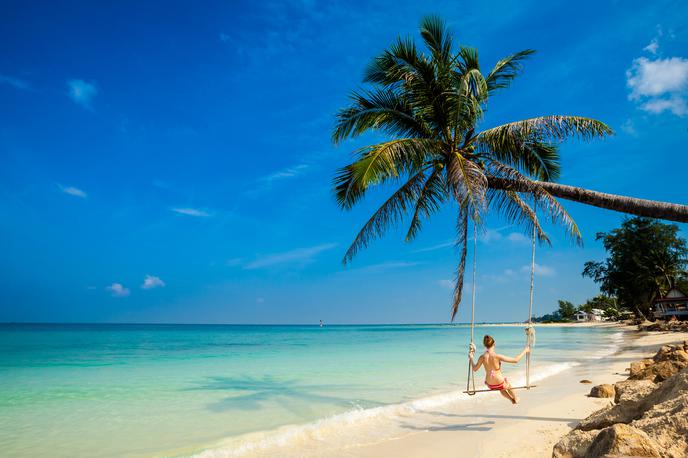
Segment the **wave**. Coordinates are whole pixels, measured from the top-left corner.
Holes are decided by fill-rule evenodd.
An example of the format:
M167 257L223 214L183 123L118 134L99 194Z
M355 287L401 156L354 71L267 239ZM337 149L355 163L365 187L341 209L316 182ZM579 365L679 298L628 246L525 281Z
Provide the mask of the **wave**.
M310 423L299 425L289 425L270 431L251 433L227 439L213 448L204 451L194 456L201 458L237 457L265 453L278 448L330 444L340 439L346 429L356 429L371 422L381 423L390 420L397 420L451 404L476 399L459 390L455 390L410 401L378 407L355 409ZM535 383L581 364L580 362L558 363L534 368L535 375L531 377L531 383ZM512 384L518 386L525 384L525 377L512 377Z

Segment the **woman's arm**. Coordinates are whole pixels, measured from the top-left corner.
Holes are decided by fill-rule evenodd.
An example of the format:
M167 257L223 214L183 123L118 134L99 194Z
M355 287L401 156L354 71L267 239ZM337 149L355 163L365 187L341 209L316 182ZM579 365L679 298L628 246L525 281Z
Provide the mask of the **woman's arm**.
M474 364L472 356L470 356L470 361L471 367L474 372L478 370L482 366L483 362L483 356L481 355L478 360L476 364L475 362Z
M523 357L526 354L530 351L530 347L526 347L517 357L513 358L502 355L496 355L499 360L503 362L510 363L518 363Z

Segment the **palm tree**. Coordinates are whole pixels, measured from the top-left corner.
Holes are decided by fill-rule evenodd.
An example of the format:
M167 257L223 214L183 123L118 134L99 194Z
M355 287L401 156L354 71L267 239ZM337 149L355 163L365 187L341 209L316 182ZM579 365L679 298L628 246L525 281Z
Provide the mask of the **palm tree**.
M494 212L519 225L528 233L534 233L541 242L548 242L535 211L543 212L554 224L561 224L574 240L580 241L580 233L575 223L554 196L624 211L637 207L645 209L637 200L621 201L620 196L611 196L553 183L559 174L558 143L568 138L587 140L610 135L612 130L602 122L579 116L546 116L518 121L480 131L478 127L490 97L508 86L521 70L523 60L535 52L529 49L502 58L486 75L480 70L477 49L461 46L455 49L452 37L439 17L426 17L421 21L420 32L428 53L418 50L413 40L399 38L390 48L374 59L366 70L363 81L371 85L370 90L353 92L351 105L339 111L332 138L335 143L372 131L379 131L393 139L358 149L354 162L340 169L334 180L336 200L343 209L350 209L364 197L369 188L387 183L401 184L362 227L344 257L345 264L388 228L399 223L407 214L411 217L406 240L414 240L424 221L448 202L457 204L457 244L460 250L451 314L453 320L461 300L467 249L469 220L479 227L485 213ZM684 215L688 221L688 208L683 208Z

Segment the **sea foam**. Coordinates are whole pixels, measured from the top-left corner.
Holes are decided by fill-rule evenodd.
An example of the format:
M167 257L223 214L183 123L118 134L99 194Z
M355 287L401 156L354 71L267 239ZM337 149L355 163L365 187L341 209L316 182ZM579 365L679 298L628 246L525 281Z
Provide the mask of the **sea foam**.
M344 446L343 436L363 436L356 439L369 440L369 430L372 422L375 426L384 426L384 424L430 410L445 407L451 404L470 401L476 399L460 390L456 390L396 404L364 409L355 409L310 423L299 425L289 425L270 431L251 433L225 440L213 448L204 451L195 456L199 458L208 458L274 455L270 452L285 447L302 447L306 450L325 445L331 446L339 443ZM582 363L573 361L539 366L534 366L530 384L538 382L572 368ZM513 386L525 385L525 376L509 377Z

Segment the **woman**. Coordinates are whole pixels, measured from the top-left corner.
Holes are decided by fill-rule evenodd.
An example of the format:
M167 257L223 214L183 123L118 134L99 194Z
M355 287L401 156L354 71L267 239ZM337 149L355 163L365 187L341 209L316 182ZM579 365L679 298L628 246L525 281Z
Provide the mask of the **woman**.
M485 335L483 341L486 350L484 354L479 357L477 363L472 362L475 352L475 348L472 344L469 353L469 359L473 372L478 371L481 366L484 366L486 374L485 384L492 390L499 390L502 395L514 404L518 404L518 398L511 388L511 385L501 371L501 362L512 363L518 363L526 353L527 354L531 349L527 346L517 357L513 358L494 353L495 341L490 335Z

